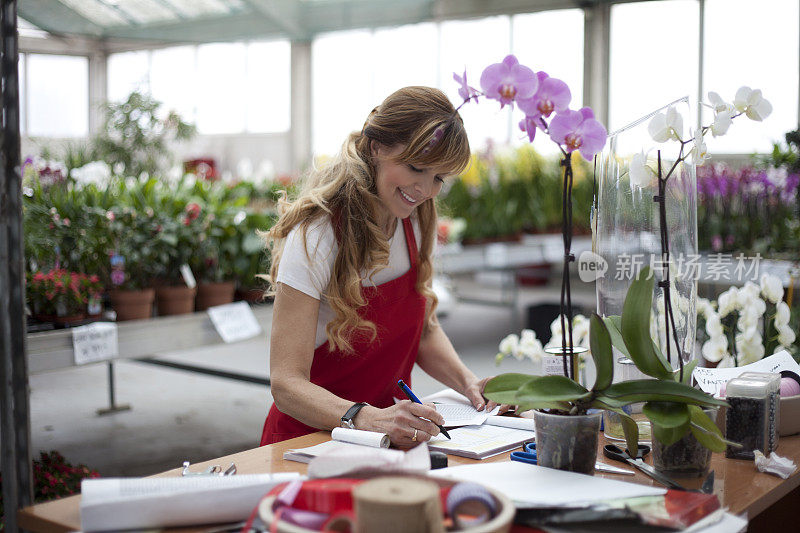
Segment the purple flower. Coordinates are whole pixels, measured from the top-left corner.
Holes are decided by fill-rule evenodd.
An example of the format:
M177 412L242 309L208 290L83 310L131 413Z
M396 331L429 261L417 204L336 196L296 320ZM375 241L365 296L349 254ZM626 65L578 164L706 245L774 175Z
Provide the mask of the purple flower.
M453 77L455 81L462 86L457 90L459 95L465 102L469 100L474 97L477 102L478 91L472 87L467 84L467 75L465 69L463 77L457 75L457 73L453 73Z
M722 248L722 238L718 235L714 235L711 240L712 250L716 252L719 252Z
M550 77L543 70L537 73L539 84L537 92L529 99L518 99L518 106L526 114L526 118L520 124L520 128L528 133L529 138L532 142L535 135L535 127L544 130L541 118L548 118L554 111L560 113L567 110L571 99L571 93L566 83L561 80Z
M122 285L125 280L125 274L123 270L114 269L111 273L111 281L113 285Z
M607 138L607 131L600 122L596 120L590 108L585 107L578 111L567 110L556 115L550 123L550 136L553 141L564 147L568 153L578 150L585 159L591 160L595 154L602 150Z
M514 55L508 55L502 62L490 65L483 72L480 79L480 85L486 97L500 101L502 107L507 104L512 104L515 99L531 98L538 89L539 81L536 75L531 69L520 64Z

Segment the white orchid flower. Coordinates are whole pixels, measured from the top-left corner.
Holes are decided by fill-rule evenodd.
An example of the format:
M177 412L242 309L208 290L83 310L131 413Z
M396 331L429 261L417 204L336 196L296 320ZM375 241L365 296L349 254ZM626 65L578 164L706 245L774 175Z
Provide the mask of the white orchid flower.
M715 113L719 113L724 111L728 111L732 115L735 109L733 105L723 100L719 94L711 90L708 94L708 98L711 104L705 104L709 107L713 109Z
M710 159L707 147L704 141L702 130L700 127L694 134L694 145L692 149L692 159L695 165L702 166L706 160Z
M706 331L709 336L713 338L724 336L723 329L720 318L720 315L712 312L708 317L706 321Z
M716 368L732 368L736 366L734 358L729 354L725 356L722 359L719 363Z
M641 188L650 186L657 174L647 165L647 156L643 150L642 152L633 155L629 167L629 178L631 187L636 186Z
M708 318L712 312L714 314L714 309L712 303L708 299L702 298L698 298L697 303L697 313L703 317Z
M739 298L738 294L739 290L735 287L730 287L727 291L723 292L718 298L718 313L720 318L723 318L732 312L737 309Z
M679 112L674 107L670 106L666 113L659 113L653 117L648 127L648 131L653 139L657 142L661 143L671 139L681 141L683 134L683 119Z
M769 301L774 304L782 301L784 292L783 283L779 277L766 273L761 276L760 284L761 286L761 294Z
M796 339L796 335L794 331L787 325L783 325L778 327L778 341L781 346L785 347L789 347L794 343Z
M728 342L726 337L723 335L712 339L705 342L702 347L702 354L705 359L710 362L719 362L726 356L728 356Z
M761 287L750 281L747 281L743 287L739 289L738 294L737 301L739 309L743 309L749 305L751 305L753 300L760 299Z
M714 121L710 126L710 130L715 138L724 135L732 123L733 112L726 109L725 110L715 113Z
M737 326L738 330L744 332L756 327L761 316L756 308L750 305L750 307L743 309L737 322Z
M745 331L736 334L735 339L736 349L739 355L738 360L740 366L752 363L762 359L765 353L765 349L762 342L762 337L758 332L757 327L753 326Z
M776 304L776 313L774 321L776 328L778 328L781 326L786 326L789 324L790 316L790 308L786 302L781 301Z
M519 339L518 335L514 334L510 334L503 339L500 343L499 348L500 353L507 356L510 355L514 355L518 351L519 343Z
M521 331L521 337L519 341L518 350L519 354L518 359L527 358L534 362L539 362L544 355L544 350L542 344L536 337L535 332L529 329L526 329Z
M744 113L751 119L757 121L762 121L770 115L772 111L772 105L763 97L760 89L753 90L749 87L743 85L736 93L733 103L734 107L740 112Z

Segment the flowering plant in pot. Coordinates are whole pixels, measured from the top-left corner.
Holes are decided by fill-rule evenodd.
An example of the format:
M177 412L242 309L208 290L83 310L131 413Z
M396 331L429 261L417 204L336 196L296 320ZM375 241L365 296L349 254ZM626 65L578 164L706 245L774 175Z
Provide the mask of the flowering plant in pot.
M617 413L621 418L628 448L633 455L638 449L638 428L635 421L621 408L632 403L646 402L644 412L654 425L654 432L666 442L674 442L690 431L704 445L713 450L723 451L725 442L716 426L700 408L726 405L726 403L688 385L690 373L672 369L650 336L650 308L652 303L653 281L648 268L644 269L628 290L622 316L602 318L595 313L590 319L590 338L591 354L597 370L596 382L588 389L568 377L559 375L535 376L524 374L502 374L489 381L484 393L487 398L500 403L516 405L522 410L535 409L534 416L537 429L537 452L540 465L586 473L593 473L596 454L600 415L587 413L591 409L607 410ZM614 371L612 345L629 356L643 373L653 378L613 383Z
M34 312L43 319L64 322L73 322L84 318L87 304L90 298L97 298L102 289L99 278L95 275L89 276L83 273L71 272L61 268L55 268L47 272L27 273L27 293L33 307Z
M708 365L724 368L746 365L757 361L780 350L786 350L793 354L798 354L797 337L791 325L791 308L783 301L784 293L783 282L777 277L766 273L761 276L760 286L748 280L742 288L732 286L721 294L716 301L698 299L698 331L703 339L702 354Z

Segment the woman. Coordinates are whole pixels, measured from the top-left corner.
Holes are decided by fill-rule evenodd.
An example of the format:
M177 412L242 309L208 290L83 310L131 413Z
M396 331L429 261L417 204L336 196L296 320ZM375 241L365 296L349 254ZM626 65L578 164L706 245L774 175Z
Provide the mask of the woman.
M408 381L415 362L431 376L467 396L475 407L483 410L485 401L481 394L488 378L480 380L463 364L435 318L436 298L431 289L432 255L436 229L435 198L447 178L461 172L469 162L470 149L461 118L441 90L423 87L408 87L395 92L370 114L361 132L350 134L338 156L326 167L313 173L296 202L281 201L281 217L267 235L273 259L270 275L271 291L275 297L271 338L271 385L274 402L263 427L262 445L342 425L387 433L394 445L405 449L438 434L442 418L432 406L415 404L407 400L394 404L393 397L403 397L396 381Z

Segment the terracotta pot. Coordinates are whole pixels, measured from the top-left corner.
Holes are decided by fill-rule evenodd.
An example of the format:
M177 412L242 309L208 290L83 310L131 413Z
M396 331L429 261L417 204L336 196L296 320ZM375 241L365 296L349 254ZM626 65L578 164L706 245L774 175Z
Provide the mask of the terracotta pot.
M155 296L155 292L153 288L139 290L110 290L109 297L117 316L116 321L122 321L144 319L152 317L152 306Z
M196 287L191 288L186 286L161 286L156 288L156 303L159 316L186 314L194 312L194 302L197 291Z
M234 282L202 283L198 284L197 289L197 293L195 301L195 311L203 311L214 306L230 303L233 301L235 286Z
M63 325L75 324L84 320L85 320L86 316L84 313L76 313L71 315L57 316L54 320L56 324Z

